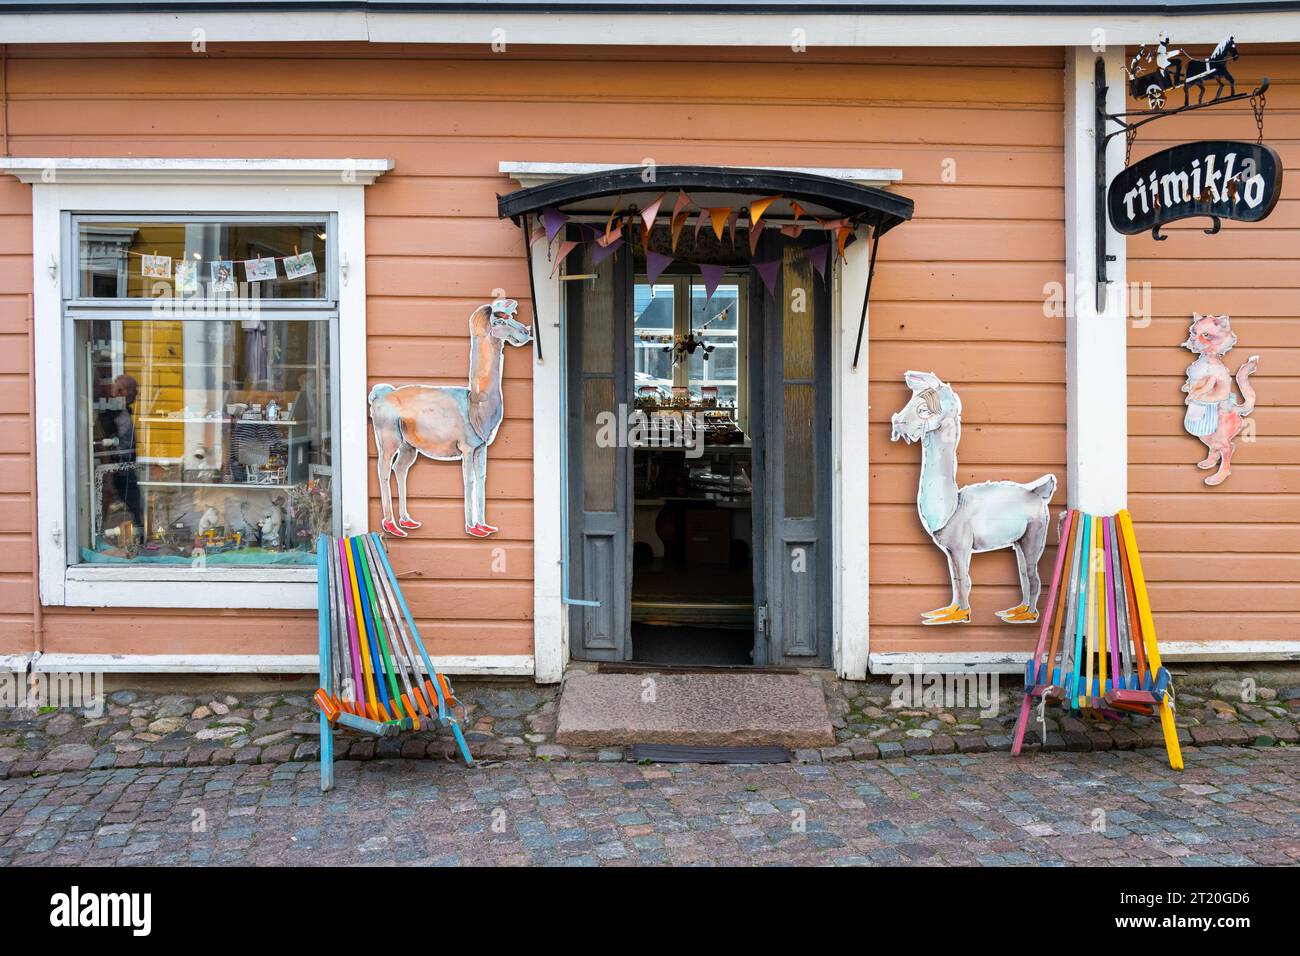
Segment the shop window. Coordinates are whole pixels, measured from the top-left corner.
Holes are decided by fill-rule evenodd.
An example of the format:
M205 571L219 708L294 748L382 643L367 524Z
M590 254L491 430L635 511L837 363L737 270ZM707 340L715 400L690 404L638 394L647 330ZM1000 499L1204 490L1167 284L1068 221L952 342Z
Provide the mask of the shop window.
M79 262L63 307L74 357L71 435L76 436L67 487L73 499L70 564L209 567L313 566L316 536L336 533L335 446L337 390L332 372L338 314L330 267L332 219L170 219L76 216L71 220Z

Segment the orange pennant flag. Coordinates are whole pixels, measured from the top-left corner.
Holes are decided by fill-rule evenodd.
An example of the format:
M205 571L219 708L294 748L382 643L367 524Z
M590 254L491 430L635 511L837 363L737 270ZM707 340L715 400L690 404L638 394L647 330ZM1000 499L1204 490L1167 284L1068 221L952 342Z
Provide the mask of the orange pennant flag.
M846 244L848 239L854 232L853 228L849 226L842 226L837 231L837 241L838 255L844 258Z
M580 244L576 241L570 240L561 241L551 272L549 276L554 277L560 265L570 252Z
M758 224L761 221L764 214L771 204L781 198L778 194L769 197L751 202L750 207L750 215L751 227Z
M684 191L680 190L674 204L672 215L674 219L686 209L686 207L693 202Z
M723 238L725 226L732 212L731 207L713 207L708 210L709 215L712 223L713 229L718 240Z
M795 220L799 220L805 211L801 205L797 201L791 200L791 206Z
M647 231L652 229L662 203L666 194L662 194L640 213L641 218Z
M609 216L605 231L605 236L606 244L612 240L612 235L615 221L621 206L621 196L616 202L614 207Z

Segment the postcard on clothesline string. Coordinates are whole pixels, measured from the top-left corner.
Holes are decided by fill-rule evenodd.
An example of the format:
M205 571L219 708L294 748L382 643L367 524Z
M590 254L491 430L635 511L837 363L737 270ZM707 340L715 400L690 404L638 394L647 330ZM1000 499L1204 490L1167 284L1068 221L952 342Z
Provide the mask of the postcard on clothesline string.
M209 269L209 282L213 292L224 293L233 292L235 288L235 281L233 268L234 264L232 260L216 260L208 263Z
M165 256L145 254L141 258L141 276L148 278L167 279L172 277L171 256Z
M299 255L286 256L284 260L285 274L288 279L298 279L317 273L314 255L310 250Z
M175 294L185 297L198 295L199 287L197 263L182 259L175 263L174 274Z
M249 282L273 280L277 277L275 259L270 256L256 259L244 260L243 264L246 272L246 278Z

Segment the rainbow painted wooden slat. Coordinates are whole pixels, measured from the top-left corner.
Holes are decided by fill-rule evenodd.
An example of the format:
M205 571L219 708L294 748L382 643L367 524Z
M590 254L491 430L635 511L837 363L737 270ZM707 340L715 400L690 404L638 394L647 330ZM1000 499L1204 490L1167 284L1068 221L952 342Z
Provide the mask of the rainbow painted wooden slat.
M1071 510L1063 517L1056 561L1037 644L1025 672L1025 694L1014 730L1012 754L1020 754L1034 702L1039 701L1040 721L1047 703L1061 703L1068 711L1087 711L1095 717L1118 720L1124 712L1159 716L1171 768L1182 770L1183 764L1173 712L1169 672L1161 665L1152 613L1131 518L1126 510L1112 516L1090 515Z
M317 541L318 601L318 640L321 686L314 697L321 711L321 790L333 788L333 729L338 726L381 737L421 728L421 722L450 727L465 765L473 765L462 728L464 709L456 699L449 680L434 669L378 534L338 539L321 536Z

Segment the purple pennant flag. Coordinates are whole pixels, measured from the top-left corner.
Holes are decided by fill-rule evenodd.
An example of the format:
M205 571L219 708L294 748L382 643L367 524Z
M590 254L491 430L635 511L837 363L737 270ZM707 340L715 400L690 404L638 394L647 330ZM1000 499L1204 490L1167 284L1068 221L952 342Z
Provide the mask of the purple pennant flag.
M622 237L618 237L606 246L603 246L597 243L592 246L592 262L593 266L598 266L606 259L620 248L624 241Z
M706 293L706 298L711 298L716 290L726 270L725 265L717 264L699 264L698 267L704 280Z
M553 207L545 207L542 211L543 222L544 222L548 241L552 240L568 220L568 216L559 211Z
M774 294L777 274L777 271L781 264L781 260L770 260L768 261L759 261L751 263L758 272L765 286L769 293Z
M671 256L651 251L647 251L646 255L647 267L647 278L649 283L653 284L660 276L673 260Z
M830 246L828 242L804 249L805 256L824 282L828 255Z

